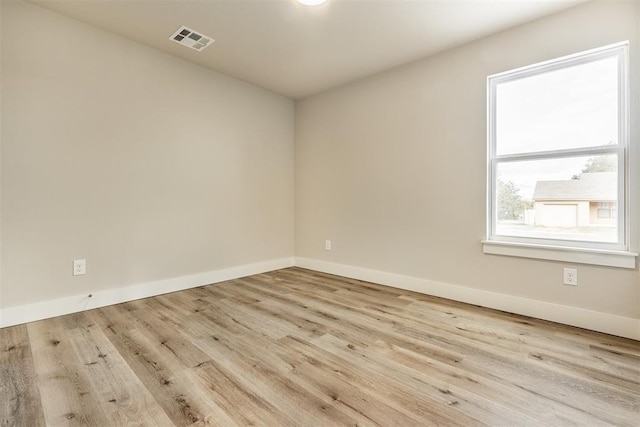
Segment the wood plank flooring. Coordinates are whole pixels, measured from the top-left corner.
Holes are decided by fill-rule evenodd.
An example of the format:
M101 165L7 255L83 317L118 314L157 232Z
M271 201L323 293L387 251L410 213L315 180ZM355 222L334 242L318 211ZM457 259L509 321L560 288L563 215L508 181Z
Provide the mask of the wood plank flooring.
M217 425L222 426L473 426L594 426L599 425L640 426L640 346L639 342L335 276L292 268L0 330L0 426L146 425L151 426Z

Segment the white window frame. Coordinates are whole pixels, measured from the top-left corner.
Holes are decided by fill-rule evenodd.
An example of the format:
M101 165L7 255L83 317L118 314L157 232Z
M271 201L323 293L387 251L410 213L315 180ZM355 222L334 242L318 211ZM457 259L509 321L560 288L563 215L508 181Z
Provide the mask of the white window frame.
M505 72L488 76L487 81L487 121L488 137L487 176L487 238L482 241L484 253L592 264L628 268L635 268L637 254L630 251L629 172L629 78L628 68L629 46L628 42L623 42ZM503 83L610 57L617 57L619 62L619 143L615 146L603 146L525 153L498 155L496 148L496 106L497 86ZM497 212L496 189L496 171L499 164L505 162L552 159L581 156L593 156L614 153L618 159L618 198L617 205L618 241L613 243L497 235L496 230Z

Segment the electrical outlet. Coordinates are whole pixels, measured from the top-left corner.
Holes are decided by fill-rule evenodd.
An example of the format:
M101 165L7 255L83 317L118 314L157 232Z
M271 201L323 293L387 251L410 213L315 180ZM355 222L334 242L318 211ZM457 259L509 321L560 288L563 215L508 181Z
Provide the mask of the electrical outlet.
M87 274L86 273L86 262L85 258L80 260L74 260L73 263L73 274L74 276Z
M330 251L332 250L332 244L331 240L325 240L325 250Z
M578 284L578 278L577 269L565 268L563 270L563 285L577 286Z

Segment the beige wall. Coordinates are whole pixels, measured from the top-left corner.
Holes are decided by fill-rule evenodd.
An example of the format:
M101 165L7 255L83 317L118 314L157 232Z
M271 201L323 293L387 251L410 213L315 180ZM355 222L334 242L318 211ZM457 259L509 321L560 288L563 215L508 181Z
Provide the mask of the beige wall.
M0 0L0 310L3 306L3 295L4 293L2 283L2 262L1 264L2 256L2 205L2 166L2 146L1 142L2 134L2 121L3 123L2 110L3 87L2 84L3 80L2 61L3 17L3 13L2 0Z
M293 256L294 246L294 186L293 181L294 105L292 101L24 2L2 1L2 212L2 262L0 307L9 307L57 298ZM87 258L87 276L71 276L72 259Z
M632 47L632 122L634 172L632 193L634 212L639 212L638 170L640 166L638 127L639 108L638 17L640 13L638 2L593 2L399 68L306 99L296 104L296 256L392 273L635 318L640 318L640 276L636 270L578 265L579 287L562 286L562 263L483 254L480 241L485 235L486 113L486 77L491 74L628 39ZM640 242L637 222L631 232L636 251ZM324 251L324 239L333 240L333 251Z
M483 255L480 242L485 232L485 78L493 73L625 39L632 40L633 143L631 150L636 167L631 178L634 209L639 212L640 148L638 120L640 13L635 2L593 3L301 101L293 112L294 102L26 3L2 0L2 26L0 191L0 308L10 307L294 255L294 182L296 188L295 255L632 317L640 317L640 271L579 265L579 288L561 286L561 263ZM88 275L71 277L71 260L88 258ZM637 222L631 232L638 249L640 241ZM324 251L324 239L333 239L334 251ZM294 180L294 128L296 133Z

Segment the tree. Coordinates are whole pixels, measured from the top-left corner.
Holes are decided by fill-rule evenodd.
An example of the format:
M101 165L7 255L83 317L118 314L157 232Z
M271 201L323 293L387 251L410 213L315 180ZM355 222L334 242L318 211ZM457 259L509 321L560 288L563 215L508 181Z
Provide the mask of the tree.
M509 181L504 181L498 178L497 185L497 218L499 221L504 220L518 220L530 203L524 200L519 193L519 190L513 182Z
M615 172L617 169L617 160L614 156L606 155L605 156L591 157L588 159L580 174L572 176L572 179L580 179L580 177L583 173L604 172Z

